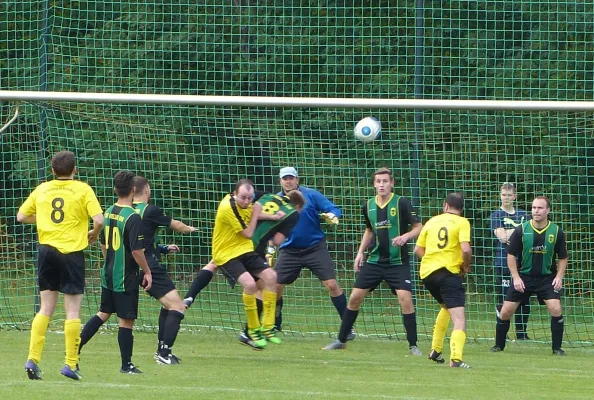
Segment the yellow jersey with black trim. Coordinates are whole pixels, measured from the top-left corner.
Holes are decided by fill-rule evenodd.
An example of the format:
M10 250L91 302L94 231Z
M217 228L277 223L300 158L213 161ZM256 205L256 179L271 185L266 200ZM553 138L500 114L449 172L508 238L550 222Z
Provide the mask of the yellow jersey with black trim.
M223 198L218 207L215 220L212 244L212 253L215 264L220 266L235 258L247 253L254 251L254 246L252 240L243 236L241 233L249 224L252 214L252 203L245 209L238 206L232 195L228 194Z
M451 272L455 274L459 274L463 263L461 243L466 242L470 243L471 236L470 231L470 222L465 218L456 214L444 213L430 219L424 226L419 235L416 245L425 248L425 254L421 260L420 271L420 278L423 279L432 273L442 268L446 268Z
M102 213L102 209L92 188L86 183L70 179L56 179L41 184L32 192L20 208L19 212L27 216L36 215L36 224L40 244L48 245L54 247L63 254L67 254L85 249L88 245L89 218Z

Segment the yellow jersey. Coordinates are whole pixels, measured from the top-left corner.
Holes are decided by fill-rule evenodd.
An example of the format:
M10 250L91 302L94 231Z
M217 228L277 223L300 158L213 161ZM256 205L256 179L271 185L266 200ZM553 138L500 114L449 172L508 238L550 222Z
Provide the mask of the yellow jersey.
M458 215L449 213L444 213L430 219L424 226L419 235L416 245L425 248L425 254L421 260L420 271L420 277L423 279L435 271L444 268L455 274L459 274L463 263L462 252L460 244L464 242L470 243L470 224L467 219Z
M57 179L40 184L29 196L18 211L27 216L36 215L36 224L40 244L49 245L57 249L64 254L75 252L85 249L88 245L89 218L102 213L102 209L92 188L86 183L70 179Z
M219 205L216 213L212 244L212 253L214 261L217 266L221 266L231 260L249 252L254 251L254 246L252 240L243 236L241 232L246 228L250 221L252 213L252 203L245 210L237 205L234 198L230 194L225 196Z

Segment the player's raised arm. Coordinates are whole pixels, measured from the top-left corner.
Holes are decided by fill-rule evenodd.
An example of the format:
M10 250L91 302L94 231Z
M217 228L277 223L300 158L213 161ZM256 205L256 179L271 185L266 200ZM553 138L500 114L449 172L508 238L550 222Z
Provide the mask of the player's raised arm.
M198 229L197 228L187 225L184 223L180 221L175 219L171 219L171 223L169 226L169 228L177 232L184 234L194 232Z

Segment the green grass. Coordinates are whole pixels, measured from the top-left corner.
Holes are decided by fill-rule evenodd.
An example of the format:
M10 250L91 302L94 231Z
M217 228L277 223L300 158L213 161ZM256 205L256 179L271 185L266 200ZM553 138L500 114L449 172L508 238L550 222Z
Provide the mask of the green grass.
M181 332L174 352L184 360L180 366L157 366L152 357L155 348L156 334L135 333L134 362L144 371L144 375L130 376L119 373L119 353L116 336L111 330L98 335L82 350L81 367L84 377L82 382L69 381L58 373L63 361L63 335L49 332L42 360L43 381L28 381L23 367L28 345L29 331L0 331L3 359L0 368L0 391L5 399L150 399L233 399L248 398L301 399L308 398L331 399L554 399L590 399L594 386L591 376L592 350L570 349L567 357L553 357L548 345L510 343L504 354L487 352L491 343L467 344L464 359L474 367L470 370L458 370L431 363L424 357L413 357L408 354L406 343L401 341L359 339L348 344L348 350L328 352L319 349L331 340L309 337L286 337L282 345L257 352L236 343L234 335L203 332L196 334ZM419 343L425 353L429 345L426 339Z

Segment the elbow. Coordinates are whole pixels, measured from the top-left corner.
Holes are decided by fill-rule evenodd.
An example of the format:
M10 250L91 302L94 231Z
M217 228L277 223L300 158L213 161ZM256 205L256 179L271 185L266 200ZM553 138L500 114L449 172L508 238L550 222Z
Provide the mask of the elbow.
M24 222L25 218L26 218L24 214L18 213L16 218L17 222L22 223Z
M98 227L103 227L105 222L104 217L101 213L100 215L94 217L93 220L94 224Z

